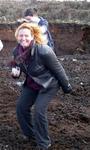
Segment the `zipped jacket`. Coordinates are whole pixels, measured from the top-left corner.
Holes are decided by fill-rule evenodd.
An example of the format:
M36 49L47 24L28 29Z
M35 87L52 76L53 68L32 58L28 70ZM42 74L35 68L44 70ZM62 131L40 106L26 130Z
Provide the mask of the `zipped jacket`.
M28 62L28 65L27 65L24 63L22 63L18 64L21 69L25 74L30 76L34 81L45 88L48 88L54 81L54 84L60 84L58 85L62 87L62 88L65 93L69 93L71 90L71 86L70 86L68 78L63 67L57 58L55 54L51 48L47 45L37 45L35 44L31 50L30 59ZM18 50L18 49L16 48L13 53L15 58L16 56L17 58Z

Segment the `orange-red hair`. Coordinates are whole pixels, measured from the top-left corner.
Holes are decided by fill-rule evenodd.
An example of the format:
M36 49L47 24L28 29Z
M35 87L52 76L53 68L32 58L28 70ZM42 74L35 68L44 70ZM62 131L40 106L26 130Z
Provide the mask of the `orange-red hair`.
M22 24L17 28L15 32L15 37L17 41L18 37L17 39L19 31L20 30L26 28L30 30L31 33L34 37L35 42L38 44L45 44L46 42L43 38L41 29L40 28L37 24L33 23L24 23Z

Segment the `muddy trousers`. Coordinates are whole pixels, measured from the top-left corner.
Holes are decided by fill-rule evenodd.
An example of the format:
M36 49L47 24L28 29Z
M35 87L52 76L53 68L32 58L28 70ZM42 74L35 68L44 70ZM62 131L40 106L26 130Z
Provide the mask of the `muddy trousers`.
M24 135L30 138L34 136L38 145L41 147L43 147L47 148L50 143L51 143L50 138L48 132L48 125L47 114L47 110L49 102L53 99L57 92L59 88L58 86L54 86L54 87L51 88L51 87L47 89L43 89L38 92L26 87L23 87L21 95L17 102L16 108L17 118ZM35 105L34 106L34 107L31 106Z

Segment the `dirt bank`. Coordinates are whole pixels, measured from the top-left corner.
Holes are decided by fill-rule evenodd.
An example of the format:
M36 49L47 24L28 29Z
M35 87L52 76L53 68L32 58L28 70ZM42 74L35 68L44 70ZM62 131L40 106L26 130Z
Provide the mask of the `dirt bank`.
M89 150L90 148L90 54L86 54L82 55L80 54L77 54L73 55L65 55L59 56L59 59L63 66L64 66L69 77L72 85L75 91L75 95L64 95L61 90L58 93L55 99L50 104L48 109L49 131L52 141L52 145L51 150ZM18 82L13 79L11 79L9 70L7 67L7 63L10 58L11 54L11 51L8 51L14 46L9 43L6 43L6 47L0 54L0 150L35 150L35 146L34 146L29 142L24 141L20 136L21 131L17 122L15 111L17 97L18 97L20 92L20 88L16 83ZM20 81L22 80L21 78Z
M55 47L54 49L57 55L60 56L58 55L75 54L75 53L82 54L86 54L90 53L90 26L88 25L77 24L69 23L52 23L51 25L50 23L49 29L52 35L54 41ZM4 24L0 24L0 38L5 44L4 48L7 49L7 43L8 41L8 45L11 41L11 45L15 45L16 39L15 41L15 37L14 35L16 27L19 25L17 22L13 22L15 23Z

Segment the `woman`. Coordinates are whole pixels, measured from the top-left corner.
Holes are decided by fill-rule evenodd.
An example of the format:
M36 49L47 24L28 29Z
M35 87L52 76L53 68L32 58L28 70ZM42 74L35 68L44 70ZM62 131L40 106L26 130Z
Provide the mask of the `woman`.
M60 87L62 87L64 93L70 93L72 89L69 83L68 78L63 68L52 49L47 45L46 45L44 40L43 42L42 34L40 28L36 25L32 23L23 23L23 24L19 26L16 30L15 35L16 39L19 44L17 48L15 48L13 52L14 56L15 64L14 62L14 67L12 70L12 75L14 78L18 78L21 74L21 72L24 72L26 76L21 95L17 103L16 109L18 121L22 130L24 135L30 139L35 138L39 150L44 150L48 149L51 145L50 137L49 136L48 131L47 110L49 102L53 99ZM32 106L35 105L33 114L33 118L32 115Z
M29 8L25 10L24 14L24 18L23 18L16 20L19 22L17 23L27 22L31 22L37 24L38 24L42 31L43 39L44 37L46 41L47 39L47 45L49 45L53 50L54 48L54 41L53 40L50 32L49 29L48 21L44 18L40 16L39 17L38 10L35 8Z

